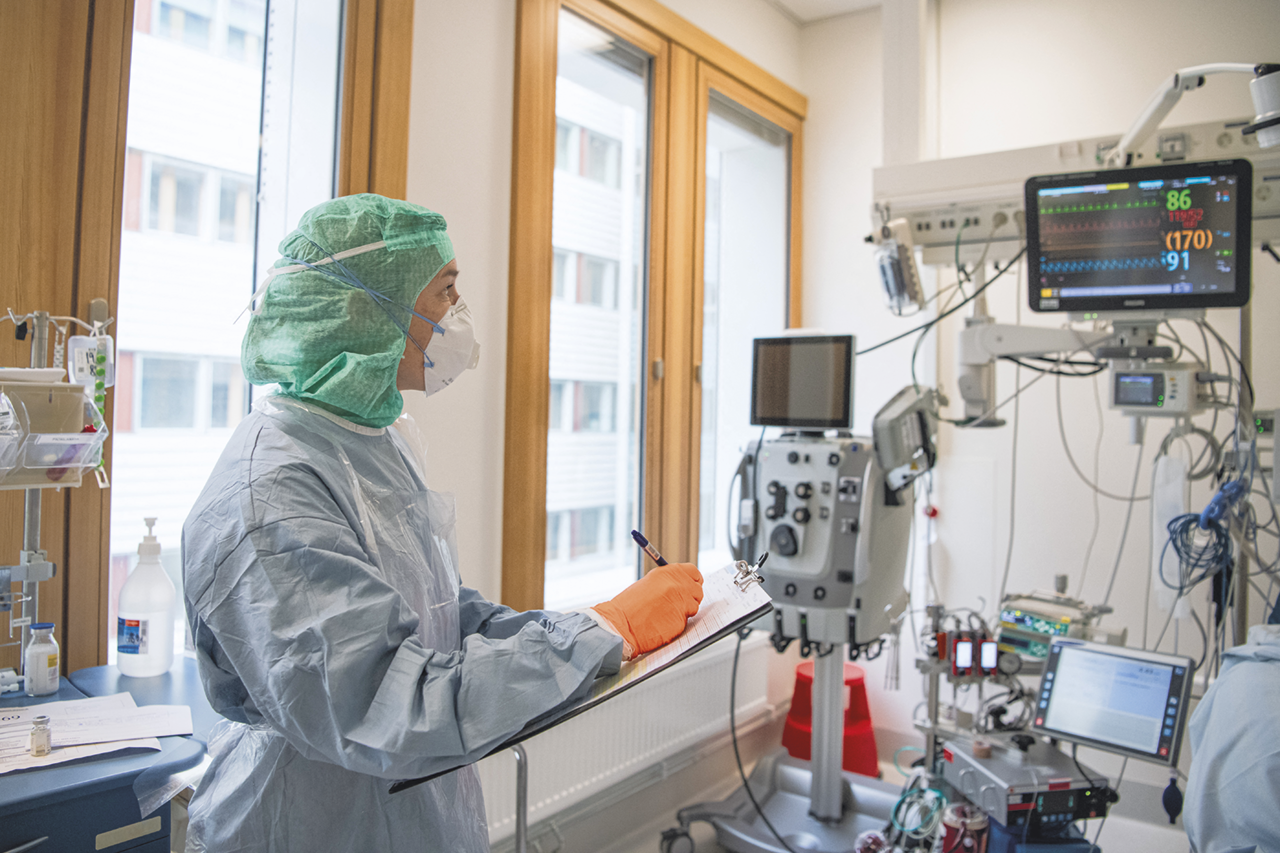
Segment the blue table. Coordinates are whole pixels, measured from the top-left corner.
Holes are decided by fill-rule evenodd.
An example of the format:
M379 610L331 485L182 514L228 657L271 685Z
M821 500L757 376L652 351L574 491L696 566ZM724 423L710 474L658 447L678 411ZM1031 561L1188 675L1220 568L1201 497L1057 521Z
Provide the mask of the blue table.
M156 704L173 705L186 705L191 708L193 728L192 738L207 746L210 731L223 717L213 710L206 698L195 661L180 654L167 674L145 678L134 678L122 675L116 666L101 666L79 670L69 676L70 682L87 696L103 696L129 692L139 706Z
M29 849L36 853L104 849L117 853L169 853L170 811L166 804L151 815L141 815L133 784L145 770L170 776L195 766L204 755L204 744L187 737L160 737L161 751L103 756L41 769L10 773L0 777L0 851L7 851L46 836L48 840ZM87 698L64 678L58 695L38 698L16 695L0 699L0 710L54 701Z

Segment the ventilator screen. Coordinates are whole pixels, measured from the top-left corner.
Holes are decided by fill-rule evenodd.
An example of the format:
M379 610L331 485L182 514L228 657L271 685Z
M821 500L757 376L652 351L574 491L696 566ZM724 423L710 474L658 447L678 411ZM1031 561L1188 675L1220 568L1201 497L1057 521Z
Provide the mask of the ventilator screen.
M1050 646L1033 719L1033 730L1058 738L1162 764L1176 765L1187 709L1193 667L1189 658L1143 652L1127 648L1057 639Z
M797 336L777 338L759 338L754 341L754 355L751 424L814 429L848 429L852 422L853 336Z

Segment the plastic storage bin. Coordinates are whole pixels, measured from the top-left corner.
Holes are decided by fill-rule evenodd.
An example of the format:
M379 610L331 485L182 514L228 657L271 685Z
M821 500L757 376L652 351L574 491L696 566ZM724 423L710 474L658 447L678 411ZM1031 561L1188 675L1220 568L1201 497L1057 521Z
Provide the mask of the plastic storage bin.
M6 394L0 392L0 481L16 466L25 435L17 415L15 406Z
M0 412L0 458L4 454L5 435L21 434L21 442L15 458L7 470L0 459L0 488L56 488L79 485L85 470L94 468L102 461L102 450L108 431L98 408L87 399L81 386L63 382L30 382L0 381L0 393L8 402L8 419L13 425L6 434L3 422L7 418Z

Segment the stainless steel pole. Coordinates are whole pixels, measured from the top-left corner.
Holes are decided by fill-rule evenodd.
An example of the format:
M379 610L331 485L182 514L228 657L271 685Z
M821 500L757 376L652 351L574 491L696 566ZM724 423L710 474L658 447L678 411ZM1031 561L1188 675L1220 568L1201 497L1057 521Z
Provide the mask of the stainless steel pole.
M1254 402L1244 378L1245 374L1252 375L1252 313L1250 304L1246 304L1241 309L1239 324L1239 356L1243 370L1238 391L1241 397L1242 409L1241 415L1242 427L1251 436L1254 431ZM1235 590L1234 596L1233 645L1245 644L1248 630L1248 605L1250 585L1248 581L1249 558L1243 547L1243 535L1237 549L1239 556L1234 575Z
M528 761L527 754L522 745L518 744L511 748L515 755L517 775L516 782L515 833L515 844L514 853L527 853L527 840L528 832L527 819L528 797Z
M41 490L32 488L25 490L23 539L23 549L26 554L33 555L40 550L41 502ZM25 654L31 638L30 624L39 621L39 585L37 581L26 580L22 585L24 599L22 603L22 617L25 621L21 635L21 670L25 676ZM34 312L34 328L31 346L30 367L35 368L47 367L48 334L49 316L47 311Z
M822 822L837 822L841 819L843 794L842 755L843 750L844 644L832 645L828 654L815 658L812 692L813 715L812 719L810 815Z

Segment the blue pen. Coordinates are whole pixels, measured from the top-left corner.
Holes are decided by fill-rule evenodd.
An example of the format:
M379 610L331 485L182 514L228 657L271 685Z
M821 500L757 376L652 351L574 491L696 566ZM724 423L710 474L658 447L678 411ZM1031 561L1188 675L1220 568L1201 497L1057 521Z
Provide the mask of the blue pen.
M668 563L661 555L639 531L633 530L631 533L632 537L645 553L649 555L655 562L659 566L664 566Z

